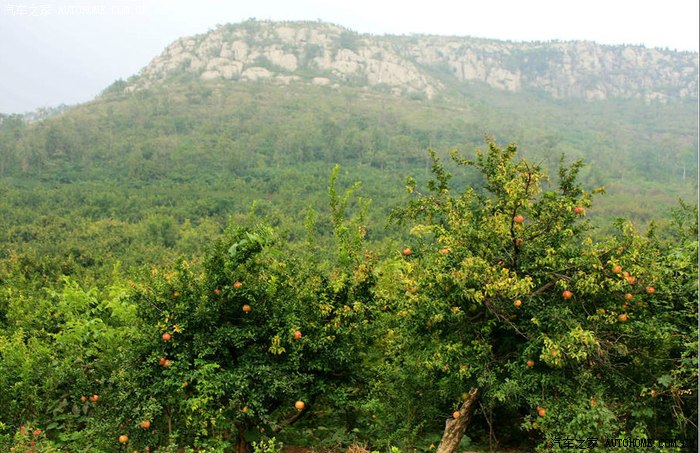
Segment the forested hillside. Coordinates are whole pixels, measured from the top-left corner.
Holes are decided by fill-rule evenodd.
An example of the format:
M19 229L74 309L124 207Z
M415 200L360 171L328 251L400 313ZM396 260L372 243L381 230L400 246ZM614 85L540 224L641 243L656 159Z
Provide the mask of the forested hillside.
M487 448L489 444L526 451L551 448L555 438L692 437L697 423L697 247L698 117L697 54L589 43L518 43L436 36L376 37L321 23L248 22L177 40L133 78L110 85L96 100L29 123L20 115L0 115L0 389L0 450L29 451L33 441L46 451L175 451L179 448L241 452L273 436L288 445L324 448L365 447L453 451L466 431L461 447Z
M231 85L208 82L191 82L131 95L110 95L43 122L24 127L8 117L3 123L2 202L4 233L0 241L15 248L38 247L39 254L48 258L58 254L95 262L107 261L122 246L120 260L140 262L148 255L137 248L153 245L168 253L172 248L192 252L202 244L193 239L221 229L229 216L247 213L251 202L258 199L258 210L274 211L277 217L300 220L309 204L317 210L325 206L324 184L334 163L343 165L347 183L363 180L362 195L375 200L370 215L377 221L372 239L384 237L382 218L397 204L403 178L410 174L425 178L428 168L426 149L433 147L444 156L448 148L474 149L487 133L519 144L524 155L554 170L563 154L568 162L583 157L582 181L590 188L605 186L610 193L591 215L606 226L613 217L629 217L643 229L651 219L663 222L678 198L692 200L697 181L696 148L693 114L697 107L692 103L650 104L632 100L594 102L545 100L534 95L505 93L483 87L466 89L459 102L413 100L379 93L310 86L282 87L266 82ZM86 234L90 229L98 242L104 228L117 244L93 244ZM284 226L299 235L299 221Z

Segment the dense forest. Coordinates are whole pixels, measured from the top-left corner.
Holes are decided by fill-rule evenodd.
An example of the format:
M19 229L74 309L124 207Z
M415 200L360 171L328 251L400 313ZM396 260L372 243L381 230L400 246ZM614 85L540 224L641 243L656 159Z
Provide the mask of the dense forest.
M286 445L323 450L386 451L541 451L566 449L565 439L587 441L590 451L609 451L608 440L697 439L698 143L696 98L660 102L622 97L600 100L557 98L532 88L510 93L481 83L457 83L443 76L444 92L430 99L355 82L336 86L297 82L203 80L186 72L137 90L125 90L136 82L117 81L95 100L33 123L18 115L0 115L0 389L0 451L274 452ZM648 451L670 451L657 445Z
M246 216L254 200L256 212L273 217L272 222L295 218L284 226L296 238L303 234L302 221L308 206L320 212L326 204L324 186L333 164L342 164L346 181L362 181L364 197L374 199L372 240L400 234L382 220L401 200L402 181L408 174L425 181L430 165L426 150L432 148L445 157L449 148L475 149L486 134L518 143L523 155L553 171L563 156L569 161L584 158L581 180L589 190L603 186L609 193L590 216L607 232L616 217L630 218L643 230L650 221L664 222L679 198L691 201L697 188L697 137L693 128L697 106L691 103L643 105L642 101L621 100L604 103L540 100L535 95L502 93L482 87L463 102L430 103L374 93L357 96L357 90L336 91L318 87L297 87L293 90L266 84L221 86L195 83L127 96L112 96L72 109L69 113L27 126L16 116L4 117L1 128L0 207L2 214L2 254L10 248L36 252L38 262L59 256L61 262L44 265L96 269L117 259L127 266L149 262L149 257L197 253L213 234L224 227L229 216ZM478 184L478 175L470 173L459 184Z

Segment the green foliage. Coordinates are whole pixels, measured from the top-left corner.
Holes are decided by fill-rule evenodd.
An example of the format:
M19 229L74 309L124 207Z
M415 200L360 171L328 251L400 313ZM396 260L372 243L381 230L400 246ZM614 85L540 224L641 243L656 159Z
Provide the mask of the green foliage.
M127 373L124 364L130 356L132 345L140 340L140 322L136 315L136 308L125 301L125 288L115 282L114 286L99 290L95 288L85 290L69 279L65 279L58 290L36 292L21 290L10 299L6 315L6 327L0 330L0 380L4 388L11 390L2 394L4 409L1 414L0 423L9 428L16 427L18 423L32 424L46 434L59 446L70 445L76 448L110 444L110 435L121 422L114 412L118 402L118 381ZM110 431L104 430L102 424L111 425Z
M602 102L556 101L530 93L507 93L476 86L460 86L455 95L420 101L349 87L336 90L302 84L284 88L263 82L252 84L179 80L132 94L117 93L121 81L94 103L78 106L41 122L26 125L18 114L0 118L0 259L15 253L54 278L64 274L89 274L97 279L119 260L127 272L142 265L172 262L180 255L198 255L224 229L230 216L244 216L253 200L262 200L270 224L288 232L294 240L305 234L298 215L310 206L317 212L325 212L324 188L329 172L337 162L343 166L345 178L363 181L363 196L376 202L367 213L367 223L374 226L367 237L373 242L396 240L406 234L395 227L383 229L386 216L400 201L400 181L409 173L422 183L429 177L430 162L422 151L430 146L441 151L448 146L477 147L484 131L517 139L524 156L552 172L563 152L572 159L585 158L589 164L578 173L586 189L605 185L612 196L602 199L590 218L597 225L607 225L616 217L630 218L639 226L656 219L662 229L677 198L692 199L697 191L697 106L693 103L646 104L629 99ZM457 187L480 186L479 174L471 171L455 183ZM328 216L317 219L323 245L331 242ZM254 21L244 27L259 27Z
M62 451L51 442L47 440L44 432L37 428L29 427L22 425L15 434L10 442L4 442L0 439L0 445L8 445L8 451L19 453L57 453Z
M356 33L349 31L343 31L340 35L338 44L341 49L346 49L355 52L358 50L358 37Z
M253 451L255 453L279 453L282 449L282 444L277 442L274 437L266 441L260 441L252 443Z
M254 166L262 192L288 190L300 195L292 217L264 198L232 216L221 233L231 208L225 197L183 182L192 191L182 206L166 185L144 197L145 181L120 195L96 190L85 195L77 187L59 187L41 196L40 185L24 180L25 188L0 186L3 193L2 241L23 245L3 250L0 264L0 449L21 448L33 440L38 451L143 451L229 451L253 446L257 451L279 451L280 444L331 449L357 445L391 451L430 450L470 388L479 388L479 400L463 448L489 443L530 451L552 448L557 438L691 437L697 424L697 207L682 203L668 220L640 234L629 221L619 220L609 236L594 229L592 193L578 177L587 170L580 161L561 161L553 179L542 165L525 158L514 144L503 148L488 137L485 148L469 158L452 149L448 163L434 150L423 164L433 175L407 178L408 199L393 211L384 241L367 241L378 229L365 194L378 182L345 184L355 173L334 166L325 192L310 183L302 190L274 173ZM137 152L166 176L172 169L173 160L152 143ZM56 163L73 150L66 130L54 129L50 148ZM68 221L73 195L90 201L78 218ZM319 209L302 195L317 190L329 209ZM29 207L42 211L52 199L61 202L36 220ZM324 134L337 137L345 131L327 122ZM213 184L237 184L212 177ZM308 166L319 174L330 167ZM184 119L173 128L188 130Z
M423 195L410 180L408 187L414 198L394 215L399 221L414 223L411 253L392 269L394 280L402 282L403 290L385 294L394 311L387 319L391 334L380 345L388 353L378 372L382 373L380 399L389 400L406 425L401 436L416 442L420 428L437 429L440 423L431 421L456 409L461 394L472 387L481 388L481 414L488 420L491 433L500 431L489 420L505 417L517 421L523 431L538 432L544 449L554 437L609 438L637 431L653 437L688 435L694 423L697 374L686 348L696 348L697 266L689 262L672 264L665 260L677 255L694 261L698 242L691 236L681 243L685 253L638 234L625 223L618 235L596 243L589 235L590 224L582 218L592 199L575 180L581 163L560 168L558 185L551 184L543 170L519 158L514 144L502 149L488 139L488 150L467 161L454 151L453 158L459 165L477 168L485 177L484 193L470 188L454 195L449 183L451 176L433 153L433 179L427 183L429 192ZM664 387L669 403L662 409L657 398ZM537 408L545 408L546 416L538 416ZM516 435L513 424L505 429ZM563 291L573 294L568 300Z
M139 316L152 326L147 333L149 339L132 359L129 394L141 394L154 403L147 415L168 426L167 437L179 445L219 443L223 447L260 438L260 433L280 428L296 420L294 401L304 401L307 410L315 404L340 404L346 402L358 373L353 370L354 359L360 352L368 307L362 287L371 274L365 262L357 263L355 268L344 266L325 276L291 256L270 228L259 226L254 228L231 227L222 239L214 244L202 265L181 261L173 271L154 269L147 285L140 285L132 296L132 303L140 308ZM344 206L333 215L338 225L344 224ZM339 245L344 243L345 235L338 230ZM168 334L167 342L160 337Z

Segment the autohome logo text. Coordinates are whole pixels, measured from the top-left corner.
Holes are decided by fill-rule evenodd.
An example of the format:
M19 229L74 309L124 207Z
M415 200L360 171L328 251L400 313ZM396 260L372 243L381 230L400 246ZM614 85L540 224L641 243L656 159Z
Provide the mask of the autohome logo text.
M697 439L646 439L627 438L623 439L605 439L605 447L640 448L651 448L655 447L666 448L678 448L690 451L694 451L697 450Z

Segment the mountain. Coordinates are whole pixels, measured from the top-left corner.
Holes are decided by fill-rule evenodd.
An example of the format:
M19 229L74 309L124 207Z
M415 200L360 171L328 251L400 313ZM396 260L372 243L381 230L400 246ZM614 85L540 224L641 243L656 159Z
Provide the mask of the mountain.
M696 53L671 51L631 46L604 46L589 42L516 43L473 38L432 36L376 36L359 34L336 25L310 22L289 22L283 23L250 21L241 24L220 26L206 34L178 39L156 58L125 88L128 92L143 89L184 73L205 80L252 81L266 79L282 84L302 82L335 86L348 84L384 88L396 94L422 95L430 99L457 85L469 82L481 82L495 88L510 91L537 90L557 98L571 97L592 100L615 98L640 98L645 100L666 101L670 99L698 98L698 57Z
M436 451L455 451L467 424L469 450L543 451L568 432L594 439L691 438L697 423L697 204L698 138L697 55L590 43L515 43L435 36L371 37L323 23L250 22L176 41L132 79L116 82L90 103L28 115L0 115L0 408L0 452L236 451L335 450L346 444L355 452L431 451L444 435ZM477 146L488 152L474 159Z
M64 110L59 114L29 124L17 115L0 117L0 262L22 263L31 272L48 276L79 272L103 273L120 261L126 268L164 262L181 254L197 256L231 219L239 223L253 213L286 230L290 241L302 244L308 228L329 233L327 180L335 164L341 164L340 189L362 180L358 195L374 200L367 218L369 239L387 244L401 240L399 230L385 221L393 208L405 202L404 180L408 175L423 181L430 175L429 147L445 158L452 147L470 155L488 133L501 143L516 142L521 154L547 168L555 181L560 159L586 161L579 177L588 190L605 185L609 195L597 197L587 217L606 230L618 216L630 219L643 229L653 220L663 228L679 198L693 202L697 195L698 129L698 55L628 46L601 46L591 43L516 43L458 37L361 35L335 25L312 22L279 23L250 21L175 41L135 76L115 82L93 101ZM477 174L455 174L457 186L483 185Z

